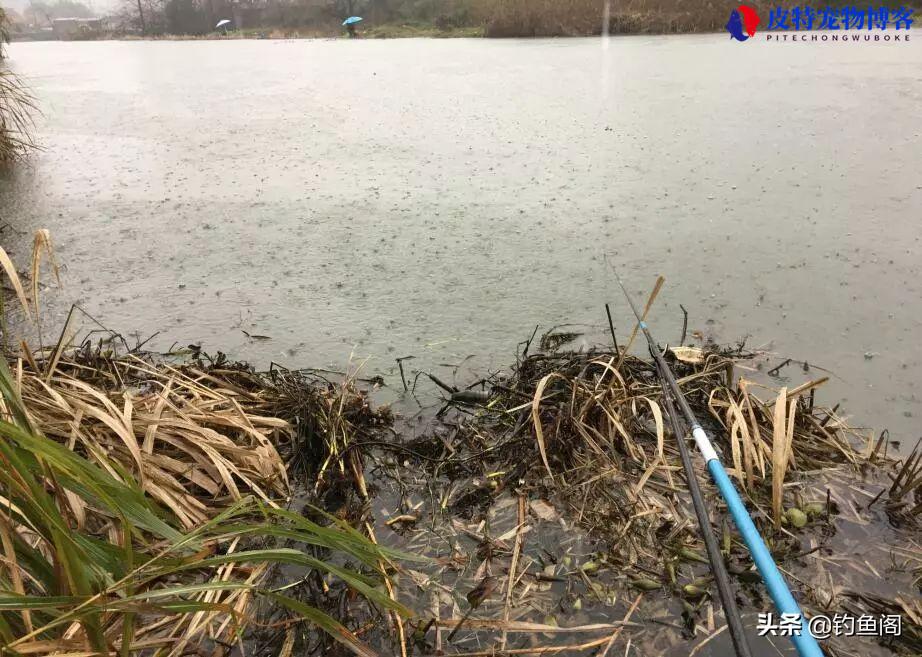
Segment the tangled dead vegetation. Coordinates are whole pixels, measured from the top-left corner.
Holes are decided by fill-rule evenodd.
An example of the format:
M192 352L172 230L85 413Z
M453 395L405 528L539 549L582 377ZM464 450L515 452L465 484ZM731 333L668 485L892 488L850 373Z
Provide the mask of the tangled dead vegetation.
M298 416L279 417L283 409L305 413L310 398L314 430L328 420L331 436L348 421L335 411L343 398L364 407L363 398L348 382L334 390L303 377L258 374L245 367L221 362L172 364L143 353L118 354L87 343L74 351L57 348L16 360L4 379L3 462L18 478L4 481L3 497L13 503L3 521L8 532L7 556L11 569L0 573L0 586L12 593L3 602L7 624L4 640L12 647L39 654L79 648L95 655L117 650L177 655L190 649L229 650L244 627L262 625L251 607L255 598L267 599L289 614L277 622L293 630L292 616L306 618L360 655L376 654L324 610L343 584L366 600L399 613L406 610L376 588L396 553L379 547L347 523L315 509L307 516L285 510L291 493L286 466L278 449L294 449ZM75 554L65 559L57 542L49 546L45 526L26 502L27 473L50 489L48 501L59 515L51 522L65 529L60 539L74 543ZM307 578L326 582L311 598L284 596L270 575L281 564ZM317 451L310 459L319 473L334 457ZM39 601L57 592L68 593L51 610ZM50 462L47 473L30 469L29 458ZM45 560L70 573L61 579ZM131 625L131 643L123 646L126 624ZM82 581L71 574L79 569L89 576Z
M292 492L281 450L291 454L303 441L318 447L299 456L321 476L343 460L323 449L344 448L363 421L388 417L372 411L349 377L334 385L304 372L261 372L189 349L180 354L152 354L110 332L72 347L69 317L55 346L34 349L22 338L0 363L0 654L179 655L192 653L225 654L235 649L246 630L265 626L255 601L269 602L277 610L273 623L291 635L303 630L317 646L337 641L356 654L371 657L376 653L332 615L344 590L378 616L388 610L396 619L409 612L378 587L388 582L390 563L404 555L380 546L350 524L313 507L303 514L288 510ZM34 243L29 292L3 249L0 259L26 320L39 318L38 281L43 259L55 264L47 231L38 231ZM294 595L272 575L283 567L289 575L318 585Z
M24 342L11 346L0 377L0 494L7 503L0 511L0 616L4 644L22 653L227 653L248 628L258 655L329 653L333 639L359 655L392 654L620 654L634 646L648 654L696 654L709 644L718 651L724 626L664 409L654 363L620 348L566 351L575 334L552 333L526 343L514 367L462 389L430 377L448 394L421 436L404 441L388 408L375 409L356 375L276 368L263 373L193 347L169 354L153 354L111 332L73 346L69 319L54 347L32 349ZM899 636L830 639L826 645L835 655L915 655L922 652L918 526L922 511L922 450L900 456L889 436L849 426L837 407L823 407L818 392L826 379L805 366L805 381L781 386L764 372L765 354L703 344L671 348L665 353L690 403L710 430L768 545L808 613L900 614L904 626ZM771 605L703 467L699 475L748 624ZM40 231L34 242L31 291L25 288L2 249L0 259L26 315L38 316L38 278L43 261L54 263L49 237ZM288 511L293 498L304 509Z
M271 505L290 498L289 468L311 481L315 493L342 477L351 464L350 479L358 473L359 461L350 456L350 445L392 422L386 408L371 410L366 393L357 388L354 380L332 381L308 371L277 369L259 373L246 364L229 362L222 356L213 359L200 352L165 355L135 349L113 350L121 336L112 335L60 352L53 348L31 356L32 363L17 373L23 399L36 428L116 475L113 466L137 480L146 495L175 511L185 529L193 528L249 494ZM86 509L74 508L75 516L82 517Z
M439 571L417 574L410 589L433 594L436 601L421 613L435 620L434 646L445 650L447 641L439 628L457 625L467 604L445 591L472 590L489 574L500 574L497 594L474 610L473 618L494 624L469 625L456 640L458 654L480 654L510 648L568 654L602 645L615 634L653 655L676 649L684 641L711 642L724 627L712 597L712 581L682 472L676 443L666 424L654 362L617 351L555 352L560 341L545 337L545 353L523 354L513 369L463 391L445 384L449 407L435 433L403 445L426 474L414 477L401 469L388 468L400 496L392 517L408 549L444 558ZM816 398L825 376L780 389L765 384L757 366L760 356L739 345L729 348L704 345L669 349L667 357L698 418L707 418L728 467L781 568L787 572L808 613L902 614L903 636L880 639L895 654L917 654L922 645L917 600L922 562L915 539L922 502L919 449L899 460L887 436L850 427L834 408L821 407ZM772 609L750 559L703 467L698 468L718 536L750 625L758 612ZM618 627L597 628L598 641L563 642L545 628L518 640L508 633L512 622L556 623L567 609L568 627L581 634L592 620L623 618ZM833 638L828 641L840 655L865 654L867 640ZM863 551L867 534L878 534L870 556ZM639 615L646 620L642 627L632 627ZM449 548L451 561L438 552Z
M260 398L215 375L190 367L158 366L140 355L131 354L118 358L63 357L53 372L42 374L27 369L21 376L22 398L36 427L48 437L54 438L115 475L115 467L135 478L146 495L176 512L184 529L192 529L250 493L268 503L285 498L288 493L287 472L275 445L290 436L291 426L281 418L259 415ZM78 519L86 517L85 503L77 497L71 510Z

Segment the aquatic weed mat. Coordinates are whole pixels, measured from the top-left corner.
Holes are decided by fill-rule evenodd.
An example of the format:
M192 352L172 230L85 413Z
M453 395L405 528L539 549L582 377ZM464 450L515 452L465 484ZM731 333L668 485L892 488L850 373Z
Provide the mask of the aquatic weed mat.
M411 647L422 654L722 654L732 650L682 473L675 438L667 427L654 363L610 349L581 353L553 350L567 340L542 339L546 352L520 355L514 367L467 388L444 383L445 403L429 431L375 453L367 473L378 489L374 515L389 528L381 542L434 558L436 567L404 569L398 576L397 598L415 607ZM828 655L917 655L922 651L922 559L918 530L922 496L922 451L897 459L889 436L851 427L835 408L822 407L818 399L824 376L779 389L759 371L770 358L741 347L704 346L671 348L666 355L692 408L707 426L770 549L808 615L875 615L901 617L900 635L831 637L823 642ZM759 613L773 608L718 494L698 458L697 470L747 627L760 651L791 650L786 637L754 637Z

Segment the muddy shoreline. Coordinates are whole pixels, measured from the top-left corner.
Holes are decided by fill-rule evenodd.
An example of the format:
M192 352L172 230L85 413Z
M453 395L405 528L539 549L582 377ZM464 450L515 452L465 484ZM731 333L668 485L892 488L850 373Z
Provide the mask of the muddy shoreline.
M612 549L626 539L617 515L592 519L593 497L609 495L606 488L574 497L570 494L580 477L561 488L551 483L529 432L517 449L502 439L497 445L477 441L492 424L489 411L463 404L434 422L432 411L425 431L411 425L397 432L417 437L401 441L404 448L377 453L368 469L379 491L373 508L377 519L391 530L387 544L432 555L440 568L414 570L409 586L402 577L399 588L412 599L429 592L415 607L424 618L453 609L452 620L435 626L443 629L430 638L436 652L453 653L442 641L467 608L461 595L476 586L491 569L508 577L513 559L519 570L516 592L504 600L502 593L474 617L484 622L455 638L457 651L487 651L504 618L512 620L572 627L624 620L622 644L628 636L639 650L659 654L721 655L730 650L729 636L711 635L716 601L702 591L712 585L700 549L683 546L676 562L649 561ZM862 594L876 600L887 597L885 580L861 566L852 571L870 536L875 541L913 541L910 526L896 527L868 503L889 481L878 466L827 470L801 463L805 487L794 495L811 514L806 530L789 526L781 534L765 529L784 570L789 574L811 614L829 612L839 605L854 612L862 606L849 596ZM577 654L575 646L591 643L592 629L572 634L538 633L530 639L504 637L510 648L559 646L563 654ZM758 592L759 585L737 570L746 582L739 591L750 625L768 598ZM900 654L916 647L887 648L872 642L860 646L836 639L836 649L877 655ZM611 490L635 487L649 475L642 466L626 478L612 476ZM789 648L783 641L752 637L758 655ZM604 351L575 358L583 367L596 356L605 359ZM464 440L466 424L478 427ZM756 504L757 514L770 513L762 504ZM616 628L594 630L608 637ZM914 587L911 574L900 586ZM597 464L590 470L604 473L608 468ZM667 545L661 535L650 544ZM731 459L729 447L723 442L726 459ZM756 357L747 375L755 374ZM517 434L514 421L507 435ZM716 522L725 536L729 528ZM565 467L551 458L554 469ZM628 538L641 529L628 529ZM502 373L497 380L506 389Z

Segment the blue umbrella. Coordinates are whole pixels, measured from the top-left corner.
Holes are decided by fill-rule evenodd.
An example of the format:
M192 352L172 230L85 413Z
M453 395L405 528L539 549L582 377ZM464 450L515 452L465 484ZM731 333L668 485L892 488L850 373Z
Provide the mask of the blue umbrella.
M343 21L342 25L344 26L357 23L362 21L363 19L362 17L354 16L352 16Z

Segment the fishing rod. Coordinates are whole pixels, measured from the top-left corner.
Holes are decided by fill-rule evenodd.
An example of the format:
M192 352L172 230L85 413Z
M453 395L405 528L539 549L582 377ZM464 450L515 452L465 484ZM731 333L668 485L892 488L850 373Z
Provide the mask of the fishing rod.
M734 522L751 554L752 558L777 609L783 616L800 619L801 632L790 635L800 657L824 657L822 650L811 633L807 621L792 594L739 495L724 468L706 433L694 414L658 348L646 324L617 273L613 268L613 273L631 308L645 337L660 374L677 402L691 429L697 448L705 460L707 468L727 505Z
M731 587L725 564L715 537L692 464L690 456L675 408L665 382L666 377L660 373L660 381L664 403L678 444L684 472L691 496L694 508L704 541L708 558L713 572L733 644L738 657L751 657L752 653L745 634L742 622Z

